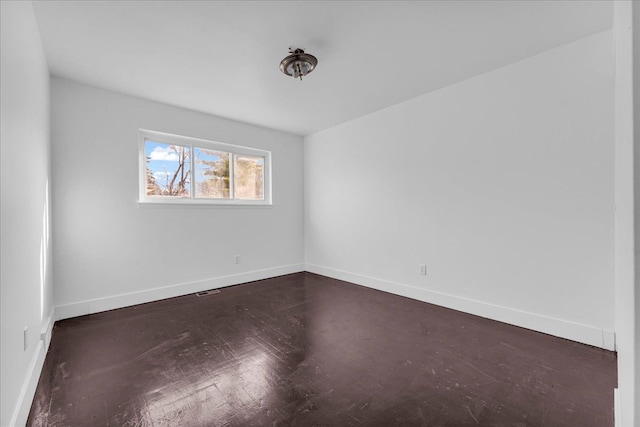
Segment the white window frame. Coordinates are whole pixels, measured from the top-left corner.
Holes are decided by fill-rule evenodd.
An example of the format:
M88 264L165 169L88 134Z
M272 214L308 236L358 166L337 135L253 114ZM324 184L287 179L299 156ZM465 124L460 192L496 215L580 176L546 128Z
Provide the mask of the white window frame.
M262 206L267 205L272 205L271 176L271 152L264 150L178 135L144 129L139 129L139 142L138 146L139 158L139 203L183 205L225 205L229 206L254 205ZM234 195L233 171L235 155L243 155L264 157L264 200L245 200L232 198L228 199L198 198L194 197L195 185L194 178L194 147L221 151L230 153L229 165L230 173L230 196ZM146 191L146 173L147 161L145 151L145 144L147 140L174 145L189 147L191 163L190 171L191 177L191 192L189 197L147 196Z

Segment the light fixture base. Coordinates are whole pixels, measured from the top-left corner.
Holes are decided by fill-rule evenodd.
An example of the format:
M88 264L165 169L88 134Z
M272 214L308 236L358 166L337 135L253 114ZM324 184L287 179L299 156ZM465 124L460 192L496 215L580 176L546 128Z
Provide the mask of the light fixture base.
M310 54L305 53L303 49L290 47L289 50L290 54L280 62L280 69L283 74L300 79L313 71L317 65L318 61L316 57Z

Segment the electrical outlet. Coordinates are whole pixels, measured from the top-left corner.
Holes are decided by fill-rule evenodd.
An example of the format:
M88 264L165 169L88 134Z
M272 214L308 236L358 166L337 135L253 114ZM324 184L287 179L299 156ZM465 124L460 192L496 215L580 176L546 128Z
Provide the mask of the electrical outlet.
M23 343L25 352L28 347L28 327L24 327L23 334Z
M420 264L420 275L427 275L427 268L426 264Z
M240 262L240 257L239 255L235 255L234 259L234 263L237 264L241 263Z

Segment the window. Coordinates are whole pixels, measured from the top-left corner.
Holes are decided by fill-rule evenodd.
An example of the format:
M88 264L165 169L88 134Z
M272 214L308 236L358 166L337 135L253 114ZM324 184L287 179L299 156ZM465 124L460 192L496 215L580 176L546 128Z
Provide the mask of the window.
M146 130L140 130L139 156L140 160L140 178L139 201L146 203L226 204L271 205L270 170L271 153L267 151Z

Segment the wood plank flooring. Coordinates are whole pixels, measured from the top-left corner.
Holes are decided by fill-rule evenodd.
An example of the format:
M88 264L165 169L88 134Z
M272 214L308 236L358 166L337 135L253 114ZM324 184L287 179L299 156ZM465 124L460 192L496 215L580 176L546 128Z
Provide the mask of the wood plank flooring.
M613 426L613 389L617 384L615 353L309 273L300 273L221 289L220 293L202 297L190 295L57 322L29 417L28 426L520 426Z

